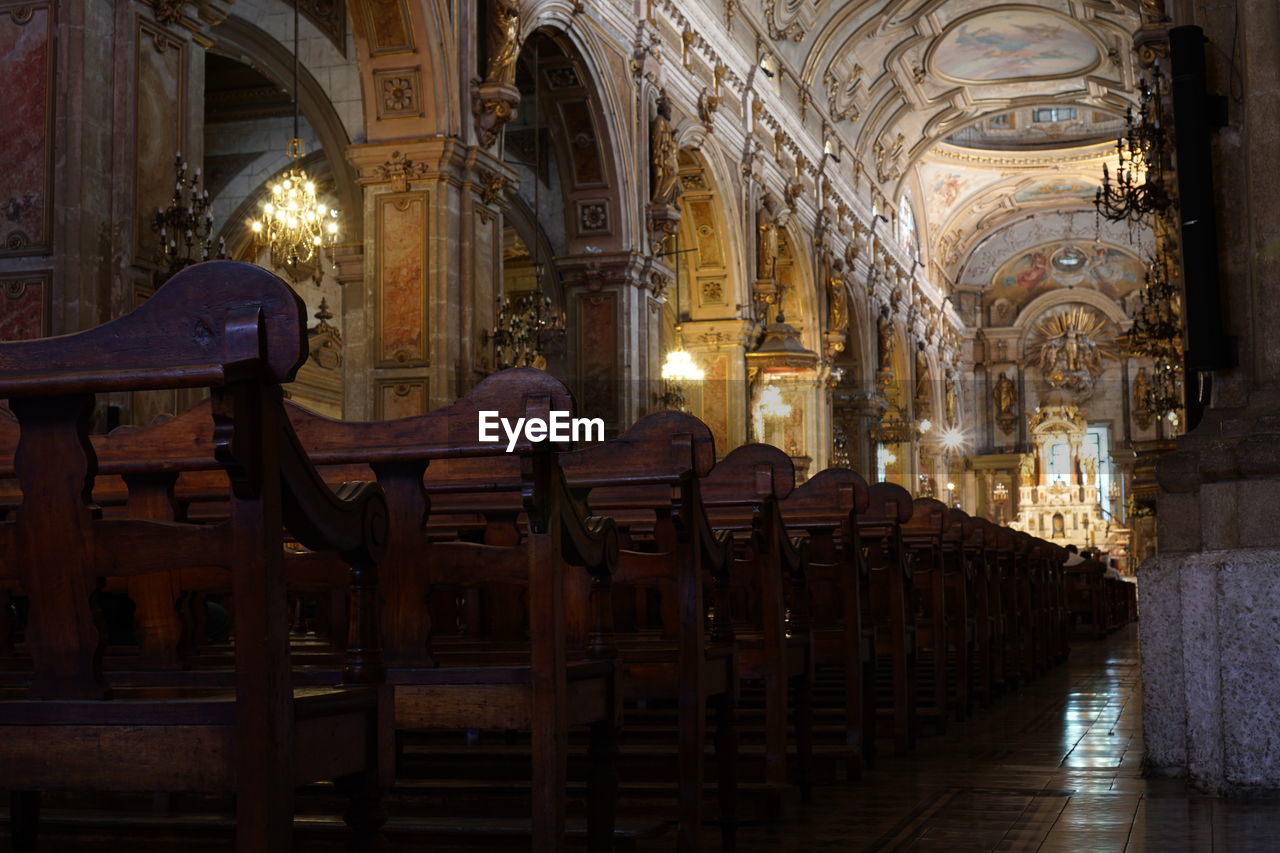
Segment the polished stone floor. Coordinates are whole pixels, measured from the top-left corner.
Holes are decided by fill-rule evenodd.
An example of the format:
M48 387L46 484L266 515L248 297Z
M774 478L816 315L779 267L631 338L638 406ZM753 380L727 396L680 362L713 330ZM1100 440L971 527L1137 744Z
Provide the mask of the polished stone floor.
M925 737L910 758L885 757L857 783L816 789L813 804L791 808L785 821L774 825L742 827L741 853L823 853L900 850L937 851L1144 851L1280 851L1280 801L1224 801L1195 794L1178 781L1142 777L1141 693L1136 624L1103 641L1075 643L1070 661L981 712L964 724L951 726L945 738Z

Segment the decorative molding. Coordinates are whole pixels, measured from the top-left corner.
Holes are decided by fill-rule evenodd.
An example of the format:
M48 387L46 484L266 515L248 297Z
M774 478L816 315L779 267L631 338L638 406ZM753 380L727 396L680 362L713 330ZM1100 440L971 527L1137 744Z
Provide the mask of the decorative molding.
M405 193L411 191L411 180L425 177L429 170L425 163L416 163L399 151L393 151L391 158L374 170L380 182L390 184L391 193Z
M515 116L520 100L520 91L512 84L493 82L475 83L473 90L473 114L475 126L482 147L489 148L496 143L504 127Z
M481 200L486 205L494 205L502 198L510 180L505 176L487 169L480 169L477 173L477 177L481 180L478 184Z
M421 75L419 67L392 69L380 69L373 72L374 87L377 99L376 110L378 120L405 118L420 118L423 114L420 107Z

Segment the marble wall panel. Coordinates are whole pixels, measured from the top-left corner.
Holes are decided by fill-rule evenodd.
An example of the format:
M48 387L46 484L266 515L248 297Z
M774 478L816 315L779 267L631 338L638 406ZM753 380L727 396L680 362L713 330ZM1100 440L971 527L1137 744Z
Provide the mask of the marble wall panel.
M381 194L377 199L377 279L379 291L377 359L380 366L421 366L427 363L426 341L427 315L426 272L427 198L425 193Z
M427 399L427 384L425 380L412 380L400 381L392 379L385 379L378 382L378 391L376 399L377 410L376 417L381 420L387 420L420 415L426 413Z
M361 4L371 56L413 51L415 47L408 7L405 0L368 0Z
M701 385L701 410L698 415L707 425L713 434L717 455L722 456L730 450L728 417L729 407L728 380L729 362L727 353L699 354L696 359L705 371L704 379Z
M175 174L173 165L175 153L184 150L183 119L185 112L186 66L185 45L150 22L140 19L137 43L135 125L135 250L139 258L150 259L157 249L159 237L151 230L156 209L169 205L174 190Z
M575 189L601 186L605 183L602 159L600 154L596 129L590 103L585 100L562 101L560 107L565 139L569 141L572 164L572 176Z
M603 418L607 425L616 425L620 419L618 386L619 368L619 341L616 292L582 293L578 298L579 323L578 328L579 386L576 397L580 402L579 415Z
M48 302L50 293L49 286L49 273L43 273L0 277L0 341L15 341L41 337L47 335Z
M47 250L50 239L50 168L52 132L53 46L53 13L49 3L25 3L0 7L0 106L5 117L4 167L0 174L0 254L31 254Z

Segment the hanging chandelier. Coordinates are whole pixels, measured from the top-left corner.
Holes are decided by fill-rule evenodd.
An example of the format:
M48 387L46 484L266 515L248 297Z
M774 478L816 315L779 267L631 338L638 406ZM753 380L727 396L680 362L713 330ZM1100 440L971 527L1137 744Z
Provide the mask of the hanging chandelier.
M188 164L183 159L180 151L175 154L175 188L168 208L156 208L151 227L159 237L160 247L155 256L156 269L153 273L153 286L158 289L185 266L214 258L225 259L225 239L219 237L216 253L213 248L214 218L211 213L208 189L201 186L201 168L197 166L192 177L187 177Z
M497 369L517 367L532 367L546 370L547 360L545 352L551 339L563 334L563 322L552 310L551 300L539 291L531 291L502 298L491 337L495 348L495 361Z
M1095 195L1095 206L1099 214L1112 221L1128 220L1136 222L1151 214L1169 209L1171 199L1164 186L1163 168L1165 153L1166 137L1160 122L1159 73L1153 75L1154 86L1143 80L1141 84L1141 98L1136 116L1131 106L1126 112L1126 133L1116 141L1117 168L1114 182L1108 167L1104 162L1102 183Z
M305 150L299 132L299 114L298 1L294 1L293 138L289 141L288 152L292 165L277 182L267 185L271 196L262 203L262 216L250 223L255 248L270 248L273 265L287 269L296 279L299 266L317 262L315 277L319 280L318 258L323 250L332 248L336 244L340 228L339 211L319 200L315 182L300 165Z
M1163 252L1149 262L1128 338L1127 350L1131 355L1152 358L1151 375L1136 383L1135 402L1144 415L1159 418L1169 417L1176 425L1177 413L1184 406L1181 296L1168 273L1169 257Z

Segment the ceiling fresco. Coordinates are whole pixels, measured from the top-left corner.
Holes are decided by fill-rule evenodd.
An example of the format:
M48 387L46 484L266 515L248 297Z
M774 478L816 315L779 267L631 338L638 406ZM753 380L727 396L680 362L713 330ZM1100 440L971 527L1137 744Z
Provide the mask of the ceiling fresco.
M1057 288L1086 288L1095 290L1119 302L1143 283L1144 266L1135 255L1114 247L1090 241L1057 241L1021 251L1010 258L997 270L983 299L988 304L1005 299L1012 305L1014 314L1034 298Z
M1068 19L1043 10L1016 8L996 11L987 11L956 22L937 40L930 57L931 69L945 77L964 83L1023 82L1032 79L1055 79L1087 72L1099 63L1102 55L1094 38Z

